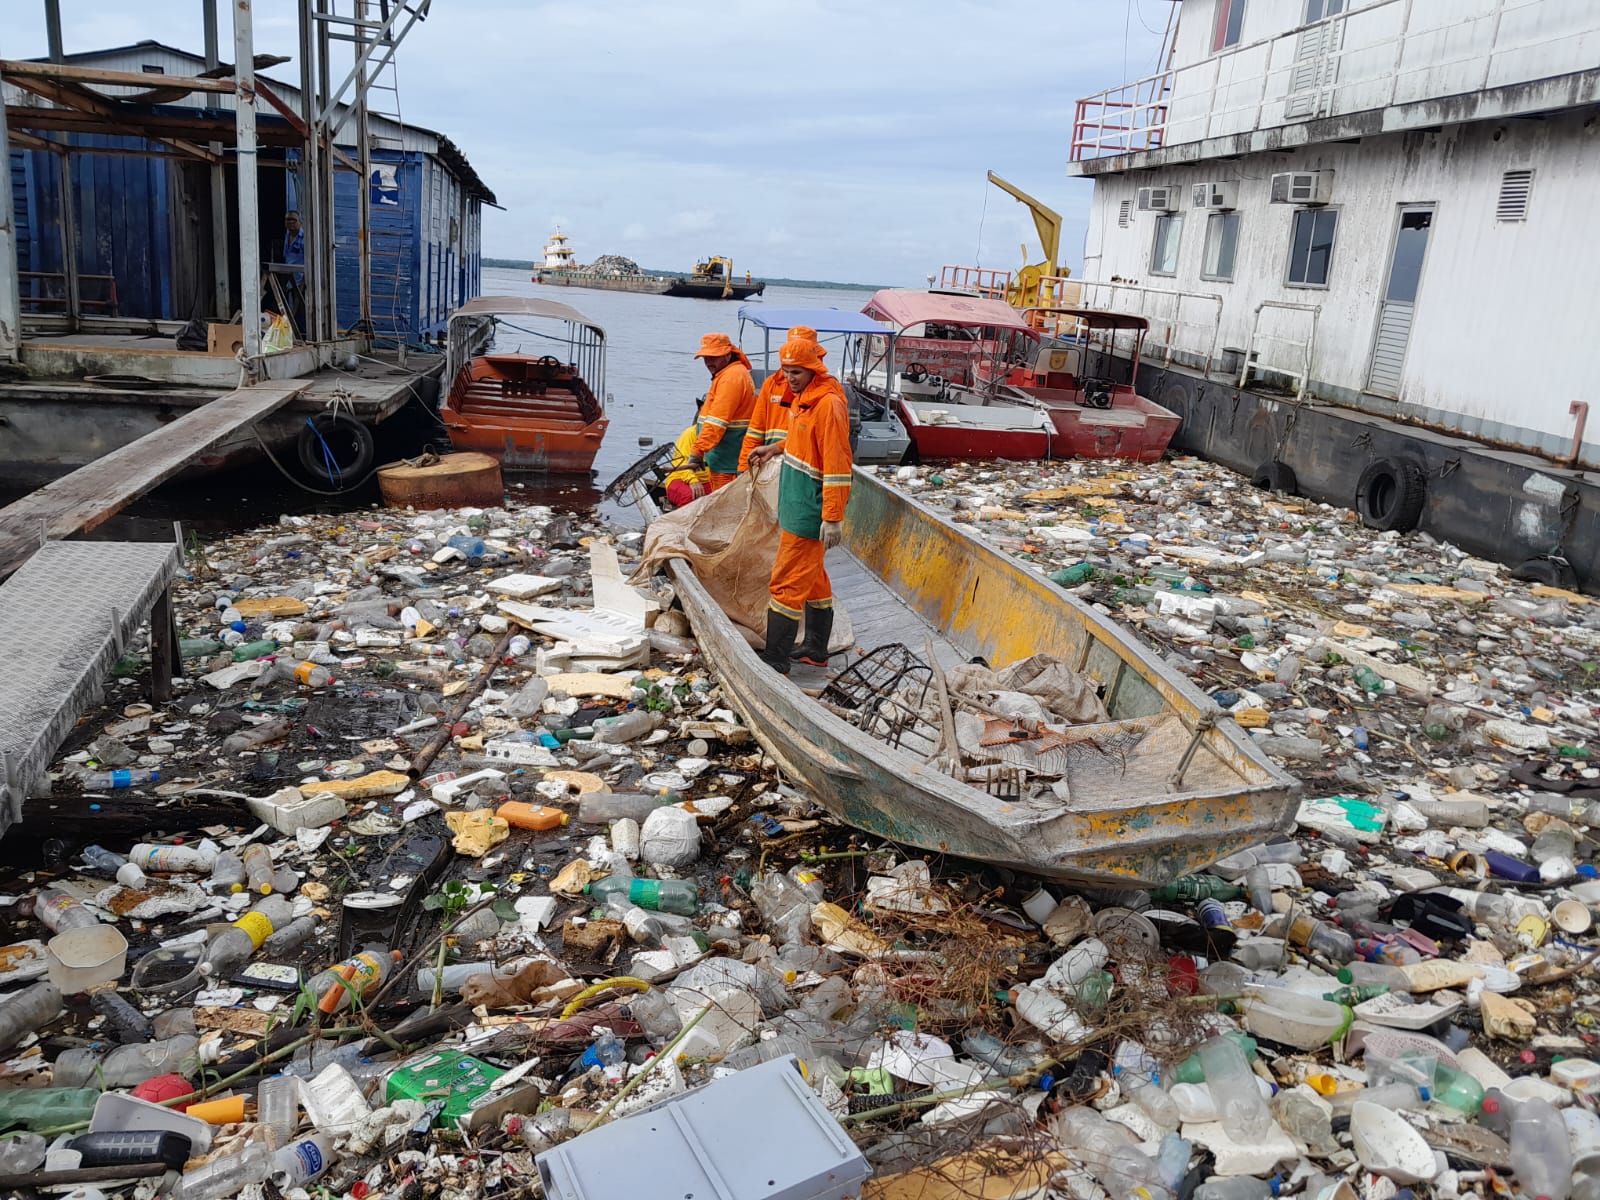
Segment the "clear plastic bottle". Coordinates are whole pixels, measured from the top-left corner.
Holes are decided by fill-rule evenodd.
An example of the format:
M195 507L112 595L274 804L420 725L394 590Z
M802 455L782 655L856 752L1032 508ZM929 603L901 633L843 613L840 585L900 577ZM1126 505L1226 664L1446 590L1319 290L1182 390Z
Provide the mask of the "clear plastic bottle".
M804 864L798 864L786 872L789 878L806 898L814 905L827 899L826 885L816 871Z
M1546 1101L1533 1099L1518 1102L1511 1115L1509 1140L1513 1167L1519 1192L1530 1200L1568 1200L1572 1181L1573 1157L1566 1125L1558 1111Z
M597 719L593 723L593 741L604 744L621 744L633 741L650 733L661 725L663 719L660 714L634 710L616 716Z
M44 888L35 899L34 912L39 921L55 934L71 929L87 928L101 923L93 911L63 890L56 888Z
M218 888L230 890L245 883L247 876L242 859L231 850L225 850L218 854L213 864L210 879L211 884Z
M1237 1043L1225 1037L1215 1037L1203 1044L1199 1051L1207 1086L1218 1109L1218 1119L1231 1138L1244 1143L1264 1141L1273 1125L1273 1119L1269 1108L1262 1099L1246 1056Z
M625 1045L621 1039L609 1032L604 1032L583 1052L574 1065L574 1073L581 1073L595 1067L605 1067L614 1066L624 1062L626 1057Z
M287 924L292 916L292 907L283 897L269 896L241 916L208 943L198 968L201 975L218 978L226 977L249 959L279 924Z
M257 682L263 684L280 681L291 681L305 687L318 688L326 686L333 681L332 671L326 666L307 661L295 662L280 658Z
M1489 820L1489 807L1484 801L1451 799L1439 800L1425 800L1413 798L1406 801L1409 806L1437 827L1486 828Z
M1435 1055L1422 1051L1403 1053L1395 1057L1378 1055L1369 1049L1366 1060L1369 1083L1375 1086L1398 1082L1429 1090L1432 1100L1471 1117L1484 1108L1486 1093L1476 1079L1467 1072L1450 1067Z
M295 1077L280 1074L265 1078L258 1087L256 1101L256 1120L263 1128L268 1144L276 1149L287 1145L298 1129L300 1101L299 1082Z
M1225 879L1240 879L1252 866L1278 863L1293 865L1304 862L1303 853L1298 843L1290 841L1254 846L1219 859L1209 869L1211 873Z
M273 894L274 863L272 853L269 847L260 843L253 843L243 848L240 857L246 876L245 885L250 892L265 896Z
M1294 918L1289 927L1288 939L1291 943L1322 954L1341 965L1349 962L1356 957L1356 947L1354 939L1344 930L1325 922L1304 915Z
M56 1018L64 1010L60 990L48 982L41 981L33 984L14 994L0 1005L0 1050L9 1049L29 1034L37 1031Z
M588 793L579 797L577 819L580 823L601 824L626 819L642 822L653 810L671 802L667 797L643 793L624 792L620 793Z
M1219 1117L1215 1099L1206 1083L1174 1083L1168 1093L1176 1106L1183 1123L1203 1123L1216 1121ZM1269 1103L1272 1093L1272 1084L1255 1075L1257 1089L1264 1103Z
M1273 911L1273 890L1267 865L1257 863L1247 871L1245 877L1245 888L1252 907L1259 912L1270 915Z
M184 1174L172 1192L172 1200L224 1200L235 1195L251 1184L266 1182L274 1167L273 1151L265 1144L251 1142L235 1153L215 1158L194 1170Z
M1277 1194L1271 1182L1250 1176L1234 1176L1211 1180L1199 1186L1192 1194L1194 1200L1269 1200Z
M629 998L627 1002L627 1009L643 1031L646 1039L659 1048L682 1030L682 1018L666 993L656 987Z
M324 1133L316 1132L276 1150L272 1159L272 1168L270 1177L280 1193L286 1193L292 1189L302 1189L323 1175L332 1164L333 1139Z
M1340 983L1347 986L1386 986L1391 992L1410 993L1412 985L1410 978L1400 967L1388 963L1368 962L1357 959L1343 966L1337 976Z
M81 774L78 778L81 787L87 790L118 790L160 781L160 774L158 770L146 769L118 769L107 771L92 771Z
M1395 1082L1381 1085L1340 1091L1327 1098L1336 1117L1348 1117L1355 1103L1371 1103L1396 1111L1406 1111L1425 1107L1431 1097L1430 1089L1409 1083Z
M138 886L144 879L143 874L134 866L128 882L122 879L121 873L131 866L126 858L98 845L91 845L83 848L81 856L87 870L94 874L124 882L126 886Z
M269 955L278 955L293 949L306 941L314 935L321 925L320 918L312 915L296 918L280 929L276 929L263 943L262 948L263 952Z
M274 718L241 729L224 740L222 744L223 753L231 755L254 749L281 739L290 733L291 723L286 718Z
M134 1087L160 1075L177 1074L192 1078L199 1061L197 1054L198 1039L191 1035L180 1035L169 1039L119 1047L107 1054L100 1068L101 1083L108 1090Z
M678 880L653 880L633 878L622 878L612 875L587 885L584 891L598 903L602 903L611 895L623 895L634 904L649 910L692 916L698 911L698 889L692 881Z
M1033 1067L1037 1057L1009 1045L998 1037L984 1030L969 1030L963 1036L960 1044L964 1053L994 1070L998 1075L1008 1078L1024 1073Z
M776 871L769 871L753 883L749 893L762 917L764 927L776 943L783 945L800 942L811 925L811 912L817 903L789 875Z
M8 1134L0 1143L0 1174L26 1174L37 1170L42 1164L48 1149L48 1141L38 1134L29 1132Z

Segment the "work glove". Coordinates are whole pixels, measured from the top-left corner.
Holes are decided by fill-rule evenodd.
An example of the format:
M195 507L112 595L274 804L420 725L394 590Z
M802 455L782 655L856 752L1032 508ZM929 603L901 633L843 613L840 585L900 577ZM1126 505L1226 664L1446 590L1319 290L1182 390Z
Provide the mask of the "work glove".
M842 523L837 521L822 521L820 531L820 540L825 550L834 548L842 541Z

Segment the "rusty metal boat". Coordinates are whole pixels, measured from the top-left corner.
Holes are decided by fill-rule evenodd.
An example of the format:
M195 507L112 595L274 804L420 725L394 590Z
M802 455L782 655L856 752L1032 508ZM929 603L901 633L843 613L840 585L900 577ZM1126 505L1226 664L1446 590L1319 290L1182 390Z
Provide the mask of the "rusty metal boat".
M518 296L490 296L473 299L453 312L449 320L446 370L448 389L439 413L455 448L493 455L506 468L562 474L588 474L609 425L605 413L605 330L576 309L558 302Z
M828 671L801 667L785 679L766 666L683 558L664 567L729 700L787 776L838 817L863 830L908 846L993 863L1049 878L1111 886L1165 883L1291 827L1299 784L1271 762L1233 720L1118 625L872 475L857 468L841 548L829 556L836 600L850 619L857 651L835 657ZM1070 727L1058 747L1060 786L1040 796L979 783L946 773L938 729L917 712L899 722L874 721L849 681L861 682L893 647L902 665L920 656L927 678L980 656L996 669L1046 653L1092 681L1111 720ZM641 492L637 503L649 519L659 514ZM892 685L920 675L913 667Z

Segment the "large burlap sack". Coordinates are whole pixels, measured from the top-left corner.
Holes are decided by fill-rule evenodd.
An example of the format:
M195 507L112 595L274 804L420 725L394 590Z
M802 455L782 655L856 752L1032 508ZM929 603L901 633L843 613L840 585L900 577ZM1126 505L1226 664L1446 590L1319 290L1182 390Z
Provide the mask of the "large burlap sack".
M639 585L670 559L687 560L702 585L753 646L763 647L771 570L777 555L780 533L777 521L778 462L769 462L757 470L739 475L734 481L703 498L654 520L647 530L641 561L628 582ZM836 596L830 649L838 652L854 644L849 617Z

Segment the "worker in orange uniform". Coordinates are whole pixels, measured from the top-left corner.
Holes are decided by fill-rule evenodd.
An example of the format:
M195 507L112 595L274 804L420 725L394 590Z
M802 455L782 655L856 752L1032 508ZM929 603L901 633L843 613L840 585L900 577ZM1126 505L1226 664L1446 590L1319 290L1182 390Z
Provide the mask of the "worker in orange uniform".
M788 435L784 442L778 494L779 549L771 575L765 648L760 657L778 672L788 674L791 660L826 666L833 621L832 588L824 566L825 551L839 544L851 480L848 400L842 384L827 372L817 343L798 338L784 343L779 359L793 398ZM791 653L802 614L807 622L805 641Z
M740 453L755 400L755 392L748 359L725 333L711 333L703 336L696 356L703 359L713 379L700 413L700 431L685 465L691 470L708 469L710 474L709 490L713 491L733 481L738 474Z
M781 443L787 435L792 398L782 369L766 378L758 392L740 454L739 469L741 473L781 453ZM796 326L788 329L786 340L800 339L818 343L818 334L809 326ZM827 350L819 345L819 354L825 358Z

